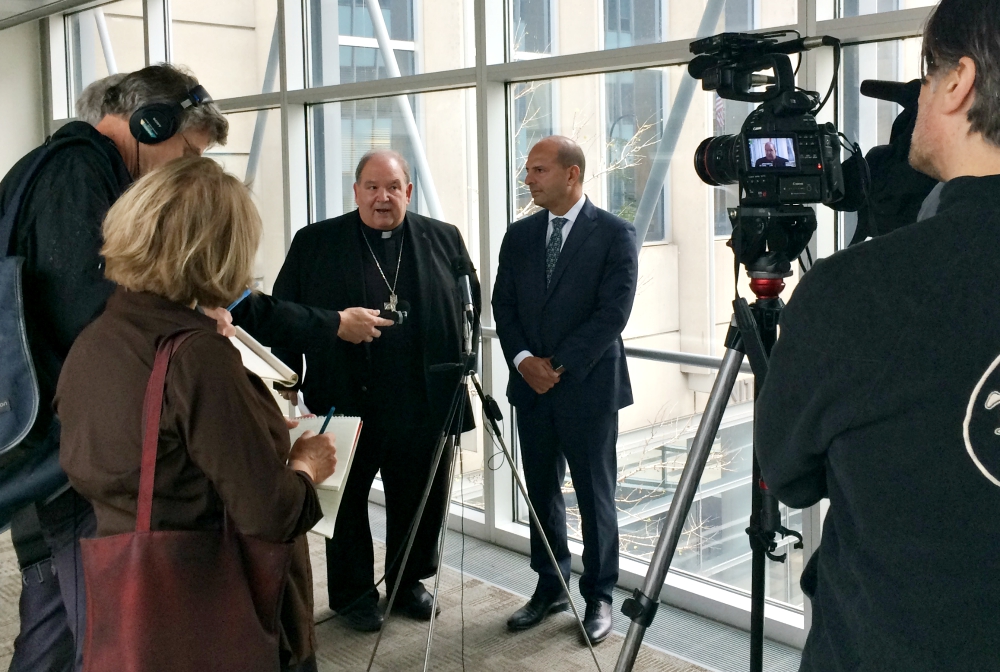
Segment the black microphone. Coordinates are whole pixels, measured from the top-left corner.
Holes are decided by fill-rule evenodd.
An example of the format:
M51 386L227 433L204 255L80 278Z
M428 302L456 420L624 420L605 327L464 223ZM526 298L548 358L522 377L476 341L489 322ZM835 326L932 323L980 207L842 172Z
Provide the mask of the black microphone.
M466 313L472 315L474 311L474 307L469 276L470 272L474 272L474 268L462 257L456 257L452 263L452 270L457 280L462 295L463 307Z
M409 302L405 300L399 300L397 303L397 310L395 311L397 314L397 324L402 324L407 317L410 311L411 307Z
M695 79L701 79L708 70L720 64L719 59L713 55L704 54L697 56L690 61L688 65L688 72L691 77Z
M867 97L896 103L906 108L915 108L919 97L920 87L920 80L913 80L909 82L900 82L877 80L864 80L860 86L860 93Z
M839 42L837 39L830 36L807 36L775 43L777 44L769 45L763 49L768 53L778 53L790 55L810 50L824 46L833 46Z
M410 310L410 305L408 301L404 300L398 300L396 310L391 310L385 309L380 312L379 317L383 319L387 319L391 321L396 325L402 324L406 319Z

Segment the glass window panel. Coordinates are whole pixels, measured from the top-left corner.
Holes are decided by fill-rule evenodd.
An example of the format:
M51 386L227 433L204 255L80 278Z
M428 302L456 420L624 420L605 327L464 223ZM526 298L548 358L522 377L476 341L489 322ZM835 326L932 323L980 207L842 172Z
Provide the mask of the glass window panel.
M229 124L229 138L225 145L211 147L205 154L249 186L251 194L264 224L264 233L261 238L254 267L254 286L269 294L285 257L285 220L283 179L281 169L281 109L226 114Z
M937 0L818 0L817 4L818 20L822 20L843 17L849 17L923 7L929 7L937 4Z
M842 70L842 102L840 106L840 129L850 141L858 143L865 155L872 147L889 143L892 124L903 108L895 103L861 96L859 89L861 82L867 79L874 79L905 82L920 78L922 37L848 46L843 49ZM841 213L846 243L852 239L857 227L857 213Z
M651 69L553 80L541 80L511 85L512 115L511 137L516 170L512 175L515 219L519 219L537 210L523 182L528 151L539 139L552 134L566 135L580 143L586 153L585 190L595 204L634 222L644 193L649 185L652 209L643 220L649 228L644 242L670 242L672 180L651 185L649 179L669 109L670 76L667 69Z
M409 210L441 219L458 227L477 266L478 248L477 149L475 94L473 89L461 90L323 104L310 108L311 190L313 221L339 216L356 208L353 195L354 171L361 156L372 148L389 148L400 152L409 161L414 188ZM484 447L481 421L478 429L463 436L462 464L464 476L457 470L452 500L483 510L483 479ZM474 403L474 415L480 417L479 404L477 399ZM435 200L440 204L440 213L431 211Z
M552 46L551 15L551 0L512 0L513 19L511 40L512 50L515 54L515 60L541 54L550 54Z
M216 0L210 3L199 0L170 0L171 22L172 62L187 67L216 99L263 93L270 51L274 48L274 64L267 91L278 90L276 24L277 0L259 0L255 2L245 2L241 0Z
M508 40L510 60L522 60L546 56L612 49L674 40L693 39L706 11L720 14L714 32L751 30L794 24L797 20L797 0L701 0L693 3L680 0L509 0L510 16Z
M248 185L263 222L263 233L255 264L254 279L256 287L268 294L284 259L285 249L285 235L283 193L283 178L281 154L281 109L265 110L226 114L229 124L229 134L226 146L215 146L207 150L206 155L220 163L229 172Z
M538 139L552 133L570 136L583 147L587 161L584 191L596 205L633 221L643 215L651 221L640 257L638 291L624 337L626 346L721 355L735 289L731 251L722 237L730 234L724 207L737 204L735 187L713 189L696 177L692 159L695 148L707 136L738 132L753 105L722 101L712 92L695 91L688 108L675 111L682 122L671 131L667 124L680 87L692 85L683 66L511 84L508 96L511 101L512 211L520 218L536 209L523 185L526 154ZM619 413L617 502L622 553L645 561L650 558L716 375L713 371L630 358L628 362L635 403ZM751 376L744 374L738 380L682 537L674 569L749 592L751 555L745 530L750 512L750 443L752 435L753 389ZM788 564L770 568L769 597L799 607L803 604L797 583L802 564L801 551L794 551ZM570 472L565 485L571 535L581 539ZM752 297L744 273L739 279L741 296ZM798 512L785 525L796 530L801 524ZM786 301L795 285L797 275L787 278ZM525 506L518 506L519 521L527 522Z
M140 0L124 0L104 5L94 9L69 15L65 18L68 43L70 112L75 115L75 101L86 86L109 74L109 62L100 38L99 21L103 20L109 40L110 56L118 72L125 73L143 68L145 60L142 4Z
M204 155L217 161L228 172L247 184L262 219L263 230L254 265L254 288L266 293L270 292L285 255L285 235L281 149L281 109L274 109L229 114L225 115L230 124L227 145L211 147ZM280 408L287 412L289 405L275 390L270 390Z
M401 76L475 66L473 5L462 0L308 0L309 28L309 82L312 87L381 79L391 76L377 41L377 35L370 11L373 5L380 10L396 63Z

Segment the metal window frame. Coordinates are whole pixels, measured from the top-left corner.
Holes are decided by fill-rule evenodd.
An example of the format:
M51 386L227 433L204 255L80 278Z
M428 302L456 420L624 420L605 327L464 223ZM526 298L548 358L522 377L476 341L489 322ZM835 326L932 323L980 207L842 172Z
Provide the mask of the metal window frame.
M280 109L285 240L286 250L293 233L308 222L310 197L308 186L308 107L325 103L463 89L475 89L479 221L477 234L483 297L483 324L492 324L490 301L499 248L510 215L508 121L508 87L511 83L679 65L689 62L688 39L588 53L547 56L518 61L508 58L508 3L495 0L474 0L475 66L375 81L305 88L306 8L304 0L277 0L279 28L279 91L218 100L219 109L227 113L269 109ZM0 22L0 29L40 18L46 134L66 121L68 106L64 13L105 3L64 0ZM839 38L846 45L919 36L932 7L820 21L816 21L818 0L797 0L797 22L786 27L807 35L828 34ZM512 479L508 469L484 471L485 513L452 506L451 525L457 529L464 516L464 532L526 554L528 550L526 527L516 522ZM743 593L674 572L667 579L663 600L740 628L746 628L749 600ZM170 0L143 0L146 63L170 61ZM767 637L801 648L811 619L808 599L802 612L769 602L766 624ZM484 383L511 418L503 390L507 372L496 338L487 337L483 343ZM819 505L802 512L807 555L819 545L822 518ZM822 56L814 53L803 54L804 87L824 89ZM645 571L644 564L623 558L621 583L627 587L640 587ZM818 246L819 254L833 250L834 228L831 220L821 225L820 235L831 240ZM682 361L682 354L634 351L630 355L666 361ZM573 543L574 569L580 570L580 546ZM701 365L711 365L714 359L705 357Z

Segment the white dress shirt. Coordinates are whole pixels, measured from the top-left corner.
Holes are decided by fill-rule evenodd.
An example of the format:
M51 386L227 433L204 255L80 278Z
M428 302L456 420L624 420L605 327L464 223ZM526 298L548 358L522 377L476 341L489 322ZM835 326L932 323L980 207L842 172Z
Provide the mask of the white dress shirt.
M560 251L565 244L575 221L582 209L586 201L586 194L563 215L556 215L550 211L548 214L548 223L545 240L546 248L554 229L552 221L558 217L562 217L568 221L563 223L561 231L562 235L562 244ZM531 352L527 350L523 350L514 357L513 361L515 368L519 370L519 366L522 361L527 358L533 356Z

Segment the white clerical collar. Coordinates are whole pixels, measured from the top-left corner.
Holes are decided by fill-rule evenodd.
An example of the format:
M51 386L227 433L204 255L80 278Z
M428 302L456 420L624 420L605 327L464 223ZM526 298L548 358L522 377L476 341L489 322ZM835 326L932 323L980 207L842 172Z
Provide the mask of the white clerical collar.
M584 195L563 215L555 215L550 211L548 214L548 222L550 223L557 217L561 217L567 220L567 224L571 224L575 222L575 220L581 211L586 201L586 195Z

